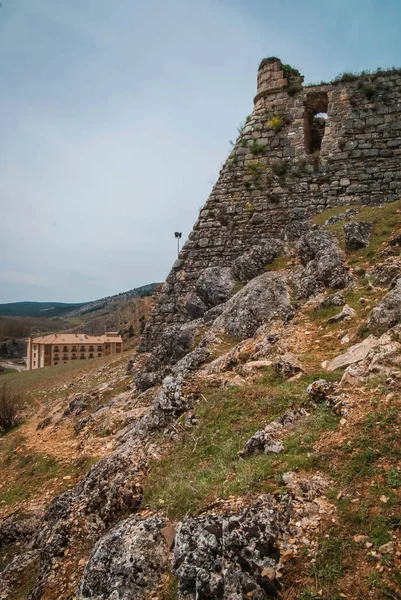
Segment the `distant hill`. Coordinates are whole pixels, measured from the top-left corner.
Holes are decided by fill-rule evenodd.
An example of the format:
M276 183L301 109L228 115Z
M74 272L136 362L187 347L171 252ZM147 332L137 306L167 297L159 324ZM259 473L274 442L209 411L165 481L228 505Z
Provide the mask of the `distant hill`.
M37 317L51 318L58 317L84 306L86 303L65 303L43 302L17 302L15 303L0 304L0 316L23 317Z
M151 283L116 295L85 303L68 303L46 302L21 302L0 304L0 317L17 317L52 318L62 316L66 318L78 316L108 308L111 305L127 300L143 297L151 296L158 283Z

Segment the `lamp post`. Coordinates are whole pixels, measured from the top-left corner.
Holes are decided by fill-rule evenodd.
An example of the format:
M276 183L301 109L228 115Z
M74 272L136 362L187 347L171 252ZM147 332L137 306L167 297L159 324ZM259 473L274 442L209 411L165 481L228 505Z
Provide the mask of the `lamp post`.
M177 248L178 252L177 256L179 256L180 246L180 240L182 236L182 232L175 232L175 238L177 238Z

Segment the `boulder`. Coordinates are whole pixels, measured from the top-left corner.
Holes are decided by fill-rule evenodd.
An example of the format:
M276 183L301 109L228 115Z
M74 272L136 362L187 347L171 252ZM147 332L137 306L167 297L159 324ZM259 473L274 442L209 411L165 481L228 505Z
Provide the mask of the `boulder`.
M248 597L251 592L253 598L261 600L271 600L277 597L276 592L275 568L279 560L280 554L277 538L278 531L276 521L280 518L284 527L284 509L277 507L273 498L269 496L262 496L258 503L238 513L226 515L218 514L208 514L197 517L186 517L180 525L175 538L172 566L179 583L179 590L186 598L201 599L241 600Z
M325 225L331 225L341 221L344 219L344 215L332 215L332 216L328 218L325 222Z
M326 360L322 365L326 370L331 371L362 361L367 355L371 349L375 347L378 341L372 334L370 336L359 343L352 346L344 353L339 355L327 363Z
M272 364L273 369L283 378L287 379L303 371L302 365L298 359L294 355L287 353L275 360Z
M372 331L385 331L392 327L401 321L401 277L396 280L394 287L390 290L377 307L373 309L368 319L367 324L368 329Z
M329 295L320 302L315 308L315 310L325 308L337 306L343 306L345 303L345 299L342 293L337 292Z
M324 402L324 401L328 402L331 394L333 390L333 385L325 379L320 379L311 383L307 388L307 393L310 400L315 403Z
M289 290L285 274L277 272L266 272L252 280L225 304L223 312L215 320L213 324L214 330L222 330L229 334L242 340L252 336L261 325L276 320L287 320L293 313Z
M265 266L273 262L274 259L281 255L283 248L283 241L276 239L270 239L262 242L258 245L255 246L234 260L232 268L232 271L235 277L241 282L246 283L264 272Z
M367 247L369 243L370 232L372 227L371 223L360 221L351 221L345 224L344 223L345 244L348 251L356 250Z
M102 537L96 544L89 559L79 586L78 595L78 600L128 600L149 598L149 594L157 589L168 564L169 550L165 537L161 531L165 524L162 519L152 518L143 520L135 516L131 516L120 522Z
M346 304L341 311L337 314L331 317L327 320L327 323L330 324L344 320L349 320L354 317L355 317L356 313L356 311L351 307L347 304Z
M398 278L401 274L401 257L396 256L392 256L387 258L381 263L375 266L371 273L373 281L376 286L388 286Z
M256 452L271 453L277 454L283 450L284 446L282 442L285 436L294 429L299 420L309 415L303 407L298 409L289 409L275 420L267 425L262 429L256 432L246 443L244 447L238 454L242 459Z
M199 297L207 308L212 308L227 301L230 297L236 284L236 280L229 267L210 267L205 269L199 278L196 283L196 290Z
M300 289L305 291L307 295L317 290L320 283L328 287L338 289L346 287L350 281L350 277L345 262L344 255L339 247L337 239L328 231L318 226L313 226L305 235L301 237L297 245L298 252L301 262L306 267L300 278ZM312 280L308 284L305 282Z

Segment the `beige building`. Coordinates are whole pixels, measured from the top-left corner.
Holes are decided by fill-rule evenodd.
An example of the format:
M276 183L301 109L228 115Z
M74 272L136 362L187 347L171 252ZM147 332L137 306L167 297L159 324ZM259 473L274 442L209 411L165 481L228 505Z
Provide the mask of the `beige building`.
M107 332L101 336L91 336L84 334L53 334L32 338L28 338L27 357L27 369L30 370L55 365L68 363L75 360L80 360L117 354L122 353L122 337L115 332Z

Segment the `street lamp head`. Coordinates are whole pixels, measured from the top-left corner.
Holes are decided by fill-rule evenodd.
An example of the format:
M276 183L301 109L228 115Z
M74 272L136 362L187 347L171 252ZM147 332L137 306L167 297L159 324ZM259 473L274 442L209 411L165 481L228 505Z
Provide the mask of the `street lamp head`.
M180 232L175 232L175 236L176 238L180 238L182 237L182 233Z

